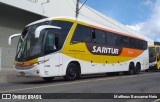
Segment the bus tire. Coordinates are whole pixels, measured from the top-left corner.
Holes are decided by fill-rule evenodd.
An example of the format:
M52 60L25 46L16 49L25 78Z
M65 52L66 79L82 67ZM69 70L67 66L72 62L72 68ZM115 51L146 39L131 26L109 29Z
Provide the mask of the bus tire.
M48 82L51 82L54 78L55 77L43 77L43 81L44 80Z
M128 75L132 75L135 74L135 68L133 64L130 64L129 69L127 73Z
M155 66L155 70L158 70L159 69L157 63Z
M79 78L80 74L78 67L75 63L70 63L67 68L66 75L64 77L65 80L69 81L73 81Z
M135 74L139 74L141 69L141 67L139 63L137 63L136 66L135 70Z

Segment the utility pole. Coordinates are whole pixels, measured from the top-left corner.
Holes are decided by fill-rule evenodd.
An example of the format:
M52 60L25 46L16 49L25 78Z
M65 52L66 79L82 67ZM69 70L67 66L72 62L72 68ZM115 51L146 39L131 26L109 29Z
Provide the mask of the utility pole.
M45 13L44 4L51 2L49 1L51 0L46 0L46 2L41 3L42 7L42 12L43 14L42 19L44 17Z
M87 0L80 6L82 7L79 7L80 1L81 0L77 0L76 7L76 18L78 18L79 12L83 6L84 6L87 1Z
M78 18L79 10L79 4L80 0L77 0L76 7L76 18Z

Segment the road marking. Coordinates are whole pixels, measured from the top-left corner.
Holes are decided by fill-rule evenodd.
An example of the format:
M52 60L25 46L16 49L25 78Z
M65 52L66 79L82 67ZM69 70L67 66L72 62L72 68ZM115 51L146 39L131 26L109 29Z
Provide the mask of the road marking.
M120 77L122 76L119 77L105 78L93 80L80 81L76 82L70 82L58 84L55 84L43 86L32 87L28 88L16 89L12 90L0 91L0 93L7 93L11 92L22 91L36 89L45 88L50 87L61 86L74 84L78 84L90 82L94 82L106 80L111 80L125 78L131 78L139 76L146 76L160 74L158 73L150 73L152 74L148 74L136 75L128 76L124 76Z

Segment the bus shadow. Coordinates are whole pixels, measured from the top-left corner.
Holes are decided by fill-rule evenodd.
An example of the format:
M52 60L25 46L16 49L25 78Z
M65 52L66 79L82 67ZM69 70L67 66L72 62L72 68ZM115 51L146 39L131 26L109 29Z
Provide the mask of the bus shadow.
M140 75L150 73L160 72L160 70L153 70L155 71L151 71L147 72L143 71L138 74L131 75L127 75L122 73L116 74L118 73L110 73L96 74L85 75L81 75L79 79L74 81L81 81L90 80L102 78L112 78L117 77L121 78L119 77L129 76ZM70 82L74 82L72 81L67 81L63 79L65 78L61 77L57 77L51 81L49 82L46 81L41 78L29 78L17 77L19 78L15 81L11 80L13 81L11 81L7 83L22 84L42 84L57 83Z
M58 77L49 82L45 81L41 78L35 78L37 79L32 78L34 79L30 78L24 78L23 80L13 81L8 83L21 84L44 84L55 83L70 82L74 82L72 81L67 81L62 78L64 77ZM114 75L107 73L109 74L104 73L106 74L97 74L87 75L83 75L77 80L74 81L80 81L89 80L103 78L110 78L117 77L130 76L128 75L124 75L123 73L117 74L112 74ZM20 79L22 79L21 77Z

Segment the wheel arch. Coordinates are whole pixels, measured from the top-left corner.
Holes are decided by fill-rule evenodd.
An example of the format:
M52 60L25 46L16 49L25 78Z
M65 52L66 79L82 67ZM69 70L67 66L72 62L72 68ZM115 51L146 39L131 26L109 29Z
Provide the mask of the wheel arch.
M64 66L63 71L63 75L66 75L66 72L69 64L72 63L73 63L77 65L80 73L78 74L81 74L81 65L79 61L77 60L69 60Z
M136 67L140 69L141 71L142 69L141 68L141 64L142 63L138 62L136 63Z
M135 67L135 63L134 62L130 62L129 65L129 69L128 70L133 67Z

